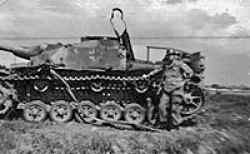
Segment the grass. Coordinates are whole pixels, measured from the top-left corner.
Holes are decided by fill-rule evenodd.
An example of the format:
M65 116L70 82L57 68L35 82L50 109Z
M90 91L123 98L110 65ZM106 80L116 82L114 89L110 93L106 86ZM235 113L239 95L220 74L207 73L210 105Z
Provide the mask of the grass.
M216 153L221 154L250 154L250 119L250 96L224 95L211 95L207 97L207 103L202 114L197 118L198 124L192 127L184 127L177 130L167 131L163 131L159 133L142 132L125 130L119 130L107 127L98 127L71 122L66 124L55 124L47 122L42 124L35 124L27 123L21 120L13 121L0 121L0 153L7 154L9 153L14 154L39 154L85 154L120 154L124 153L129 154L212 154Z

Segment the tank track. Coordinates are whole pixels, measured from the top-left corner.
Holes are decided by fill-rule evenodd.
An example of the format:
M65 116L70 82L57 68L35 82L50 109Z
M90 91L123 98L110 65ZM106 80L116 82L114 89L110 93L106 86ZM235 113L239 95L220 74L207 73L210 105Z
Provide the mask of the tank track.
M161 78L161 69L149 70L135 70L125 73L121 71L97 70L73 71L57 69L53 69L47 66L42 67L20 68L14 71L15 73L8 76L0 78L1 82L10 83L13 85L17 95L16 104L17 109L23 110L23 116L25 120L32 122L40 122L49 117L52 120L60 123L69 121L74 118L79 121L83 121L89 123L115 125L129 125L136 129L153 130L152 113L150 109L154 110L157 105L157 95L159 91ZM195 113L186 113L187 119ZM204 100L200 100L202 105ZM150 127L146 126L145 123L146 122Z

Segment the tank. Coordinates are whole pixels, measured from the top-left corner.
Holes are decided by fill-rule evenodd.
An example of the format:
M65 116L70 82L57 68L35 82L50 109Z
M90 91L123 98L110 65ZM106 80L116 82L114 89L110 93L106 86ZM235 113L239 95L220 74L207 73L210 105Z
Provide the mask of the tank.
M116 35L115 37L103 36L88 36L80 38L80 42L69 44L64 44L60 43L52 44L46 44L22 48L16 48L0 46L1 51L9 52L28 61L26 64L14 65L9 69L5 67L1 67L0 76L0 115L5 116L10 109L21 110L25 120L32 122L41 122L48 118L59 123L67 122L73 119L90 123L92 123L98 119L114 122L124 121L128 123L139 124L152 124L152 114L157 114L159 113L151 111L158 107L159 94L162 86L163 69L164 57L156 62L149 61L149 55L147 60L138 60L134 55L125 23L123 19L123 12L116 7L112 12L110 20ZM174 52L178 54L183 61L194 71L193 75L185 81L184 92L181 96L183 103L182 116L189 116L198 112L204 103L204 98L202 86L204 67L202 61L203 57L200 52L194 53L190 53L173 48L148 46L147 49L148 56L152 48L164 50L167 55ZM125 27L120 34L113 21L114 20L116 11L120 13L120 18Z

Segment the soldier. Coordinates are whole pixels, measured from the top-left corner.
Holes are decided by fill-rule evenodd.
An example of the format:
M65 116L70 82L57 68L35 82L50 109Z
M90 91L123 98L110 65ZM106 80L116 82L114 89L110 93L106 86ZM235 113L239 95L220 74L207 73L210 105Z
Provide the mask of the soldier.
M120 41L120 42L124 47L127 51L126 59L127 58L129 60L135 60L135 58L131 44L130 39L130 37L127 31L126 23L123 16L123 12L122 10L118 8L113 8L112 11L111 15L110 22L112 26L113 30L115 33L117 37Z
M168 52L164 59L163 60L163 74L161 91L159 103L159 119L161 124L168 126L171 124L178 125L183 122L183 119L180 113L182 109L181 102L182 104L183 87L185 83L185 78L191 77L193 73L192 69L186 64L182 61L180 53L167 51Z

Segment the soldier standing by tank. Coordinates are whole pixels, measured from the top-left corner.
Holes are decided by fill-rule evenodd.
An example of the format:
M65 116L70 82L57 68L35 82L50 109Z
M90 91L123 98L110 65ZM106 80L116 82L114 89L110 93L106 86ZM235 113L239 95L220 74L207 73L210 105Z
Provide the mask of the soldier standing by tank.
M172 124L177 125L181 124L184 120L181 115L182 105L181 107L182 100L181 95L183 95L183 87L185 83L185 79L191 77L193 73L192 69L186 64L182 61L181 56L181 54L177 52L169 50L163 60L163 73L161 89L159 104L159 120L162 126L167 127L168 130Z

